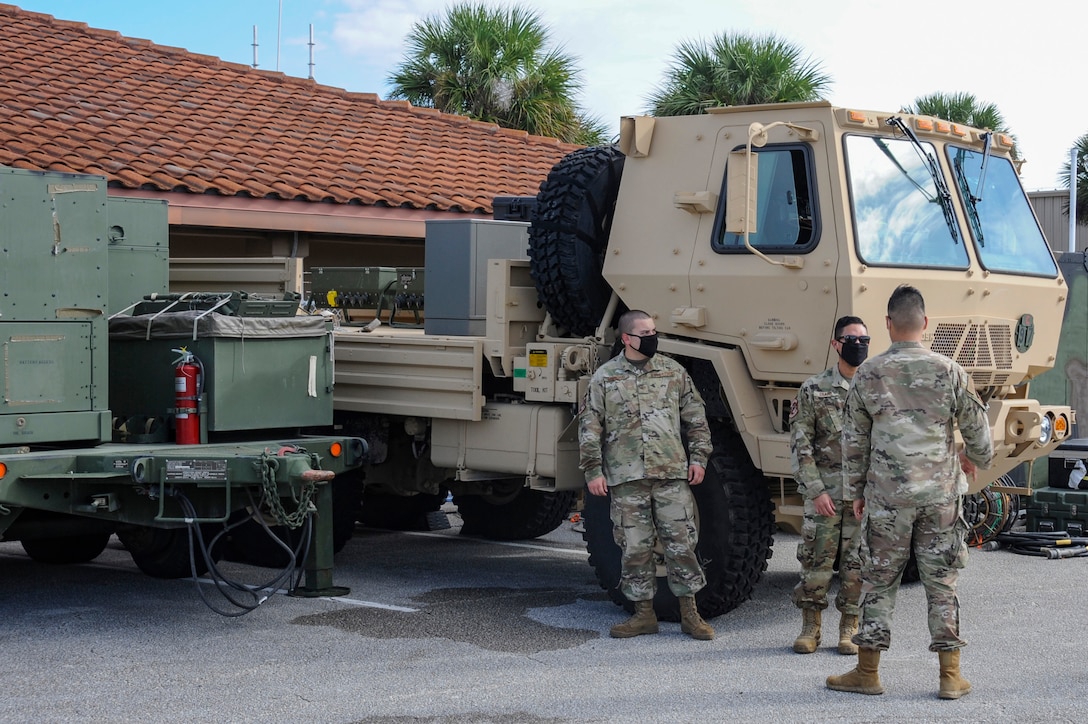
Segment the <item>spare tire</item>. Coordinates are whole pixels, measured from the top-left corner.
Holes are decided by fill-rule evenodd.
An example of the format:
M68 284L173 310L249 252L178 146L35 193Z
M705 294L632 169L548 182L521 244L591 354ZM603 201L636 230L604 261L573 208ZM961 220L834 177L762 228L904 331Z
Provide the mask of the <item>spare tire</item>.
M541 186L529 232L530 271L540 300L556 324L576 336L590 335L594 332L606 310L612 291L601 275L625 157L615 146L580 148L563 158L552 170Z

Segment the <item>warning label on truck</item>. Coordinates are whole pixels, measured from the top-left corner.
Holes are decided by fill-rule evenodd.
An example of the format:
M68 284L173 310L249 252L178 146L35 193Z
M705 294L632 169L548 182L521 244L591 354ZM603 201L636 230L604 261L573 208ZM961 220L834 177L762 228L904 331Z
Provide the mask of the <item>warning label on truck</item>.
M189 459L187 460L166 460L166 481L227 481L227 459Z

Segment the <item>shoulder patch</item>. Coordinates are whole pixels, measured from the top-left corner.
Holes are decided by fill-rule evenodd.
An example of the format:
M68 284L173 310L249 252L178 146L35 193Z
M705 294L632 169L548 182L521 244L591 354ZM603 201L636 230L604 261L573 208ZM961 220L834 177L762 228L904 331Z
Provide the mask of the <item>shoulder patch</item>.
M792 421L797 415L799 411L799 407L797 398L796 397L792 399L789 415L789 420Z

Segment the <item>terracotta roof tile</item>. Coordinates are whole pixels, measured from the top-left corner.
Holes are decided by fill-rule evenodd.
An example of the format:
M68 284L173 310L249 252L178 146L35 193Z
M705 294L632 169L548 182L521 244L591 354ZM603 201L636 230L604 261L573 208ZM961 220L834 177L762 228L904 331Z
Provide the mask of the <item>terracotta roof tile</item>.
M18 167L104 174L118 187L483 213L489 213L494 195L533 195L554 163L577 146L396 101L381 101L374 93L356 93L173 48L0 4L0 163Z

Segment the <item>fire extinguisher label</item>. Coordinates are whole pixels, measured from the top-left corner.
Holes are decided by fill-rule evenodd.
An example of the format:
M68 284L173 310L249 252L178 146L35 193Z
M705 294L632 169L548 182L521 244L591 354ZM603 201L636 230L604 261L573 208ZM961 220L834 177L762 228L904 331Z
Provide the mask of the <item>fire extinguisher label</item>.
M175 377L175 392L186 392L186 377Z

